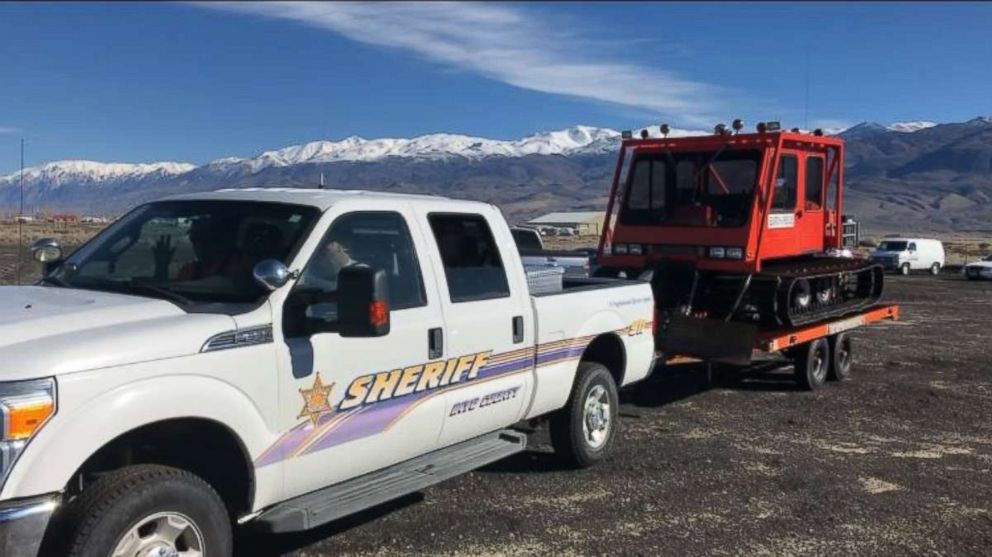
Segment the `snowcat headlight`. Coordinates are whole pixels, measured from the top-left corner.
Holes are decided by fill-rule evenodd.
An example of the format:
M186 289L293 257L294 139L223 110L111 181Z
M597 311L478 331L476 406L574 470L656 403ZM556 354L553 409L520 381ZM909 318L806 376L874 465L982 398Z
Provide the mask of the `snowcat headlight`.
M55 380L50 378L36 380L0 383L0 485L2 485L15 462L30 440L56 412Z
M714 246L709 248L709 256L712 258L721 258L721 259L726 257L726 251L724 247L718 247Z
M726 255L726 258L731 259L743 259L743 249L740 247L727 247L725 251Z
M626 255L628 252L628 244L614 244L611 252L615 255Z

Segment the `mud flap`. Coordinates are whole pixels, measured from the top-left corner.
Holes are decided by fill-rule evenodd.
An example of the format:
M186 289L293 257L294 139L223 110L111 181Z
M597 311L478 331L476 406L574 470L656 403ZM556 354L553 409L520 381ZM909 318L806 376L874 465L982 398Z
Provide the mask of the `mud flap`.
M757 341L758 326L750 324L703 318L692 318L676 315L669 323L662 337L657 339L657 344L666 357L679 355L736 365L748 365L752 359L752 353Z

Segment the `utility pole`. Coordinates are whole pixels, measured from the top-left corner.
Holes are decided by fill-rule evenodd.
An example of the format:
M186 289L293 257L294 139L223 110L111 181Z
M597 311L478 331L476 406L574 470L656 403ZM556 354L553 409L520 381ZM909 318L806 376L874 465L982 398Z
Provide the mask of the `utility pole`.
M23 244L23 236L22 232L23 226L24 198L24 187L23 183L24 175L24 158L25 142L22 136L20 143L20 167L19 178L20 200L18 222L18 243L17 252L16 275L16 284L20 285L21 281L22 254Z

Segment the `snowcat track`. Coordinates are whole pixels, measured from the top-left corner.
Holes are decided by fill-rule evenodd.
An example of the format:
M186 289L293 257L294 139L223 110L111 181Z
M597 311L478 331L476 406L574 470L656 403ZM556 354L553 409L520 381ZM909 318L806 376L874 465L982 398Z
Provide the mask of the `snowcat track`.
M771 311L779 325L790 327L800 326L835 317L839 317L864 309L877 303L883 293L884 271L881 266L863 261L843 258L818 258L813 260L765 267L759 277L763 282L770 281L776 284ZM796 301L798 296L806 292L810 301L801 307ZM821 299L816 295L821 292L829 292L829 298Z

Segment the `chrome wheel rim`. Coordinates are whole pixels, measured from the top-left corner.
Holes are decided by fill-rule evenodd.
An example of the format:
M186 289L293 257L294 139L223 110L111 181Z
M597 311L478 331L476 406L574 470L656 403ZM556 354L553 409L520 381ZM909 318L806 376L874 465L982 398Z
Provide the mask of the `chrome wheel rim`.
M138 521L120 538L111 557L203 557L205 544L202 533L193 521L184 515L174 512L164 512L151 515Z
M608 441L611 427L610 404L607 390L602 385L596 385L590 391L585 401L582 424L585 441L592 449L599 449Z

